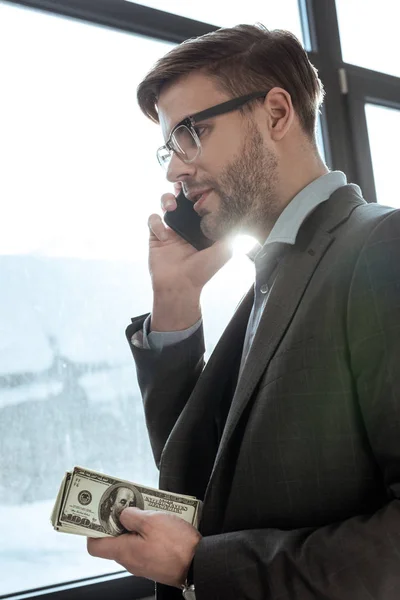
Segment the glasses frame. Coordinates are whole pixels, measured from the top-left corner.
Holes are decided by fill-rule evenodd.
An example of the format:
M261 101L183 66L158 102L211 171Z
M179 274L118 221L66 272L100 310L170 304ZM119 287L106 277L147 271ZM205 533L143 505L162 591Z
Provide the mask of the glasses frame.
M251 100L267 96L269 91L255 92L226 101L194 114L186 117L176 124L171 131L166 143L157 150L157 159L162 169L167 167L160 159L160 152L168 152L171 156L174 152L185 164L189 164L193 162L197 159L201 152L201 142L194 128L195 125L204 120L234 111L240 108ZM196 156L192 159L184 159L174 147L171 141L176 130L183 125L189 130L197 145L198 149Z

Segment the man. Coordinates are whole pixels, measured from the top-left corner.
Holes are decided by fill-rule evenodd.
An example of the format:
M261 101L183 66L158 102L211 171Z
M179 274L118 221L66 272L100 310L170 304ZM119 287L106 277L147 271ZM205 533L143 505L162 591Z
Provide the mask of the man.
M120 521L120 515L125 508L137 506L134 492L127 487L121 486L116 486L111 492L104 501L100 507L100 511L101 523L107 532L111 535L118 536L126 531Z
M179 586L187 597L211 600L398 600L400 592L400 211L366 203L358 186L348 185L342 172L329 172L319 155L315 138L315 123L322 97L321 84L300 43L289 33L242 25L185 42L161 59L138 88L140 108L160 125L167 144L158 153L159 161L167 166L167 178L186 193L200 215L203 232L216 243L199 253L165 226L157 215L150 216L150 268L154 293L152 313L133 319L126 332L135 359L154 456L160 469L160 488L195 495L204 501L199 532L169 516L127 509L120 519L132 533L115 540L88 540L91 554L115 559L133 573L159 581L158 596L164 599L180 597ZM237 230L254 235L263 247L255 258L255 286L243 300L205 367L200 302L201 289L230 256L226 239ZM175 210L175 196L166 193L161 200L165 210ZM242 106L227 111L231 99Z

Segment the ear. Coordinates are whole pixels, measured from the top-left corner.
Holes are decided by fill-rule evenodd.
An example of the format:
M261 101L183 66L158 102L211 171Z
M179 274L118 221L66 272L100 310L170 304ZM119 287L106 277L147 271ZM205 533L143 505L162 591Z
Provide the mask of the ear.
M284 137L292 125L294 118L294 111L290 94L282 88L275 87L270 90L265 99L264 104L264 108L266 111L269 132L272 140L279 141Z

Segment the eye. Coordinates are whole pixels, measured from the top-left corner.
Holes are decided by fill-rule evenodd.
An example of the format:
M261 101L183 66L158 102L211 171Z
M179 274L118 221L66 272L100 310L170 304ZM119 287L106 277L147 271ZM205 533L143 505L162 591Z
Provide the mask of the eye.
M204 126L198 126L193 128L199 138L201 137L206 130L207 128Z

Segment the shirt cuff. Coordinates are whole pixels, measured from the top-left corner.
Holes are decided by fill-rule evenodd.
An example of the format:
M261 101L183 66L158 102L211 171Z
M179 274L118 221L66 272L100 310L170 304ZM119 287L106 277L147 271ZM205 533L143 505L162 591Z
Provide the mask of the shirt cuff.
M201 318L192 326L184 330L169 332L165 332L149 331L151 315L149 315L144 323L143 331L144 330L143 338L144 344L148 344L148 349L161 350L163 347L175 344L184 340L191 336L201 326L202 320Z
M143 324L143 328L132 336L132 344L143 349L160 350L167 346L173 345L186 339L196 332L202 324L202 317L192 326L184 330L168 332L149 331L151 319L151 315L148 315Z

